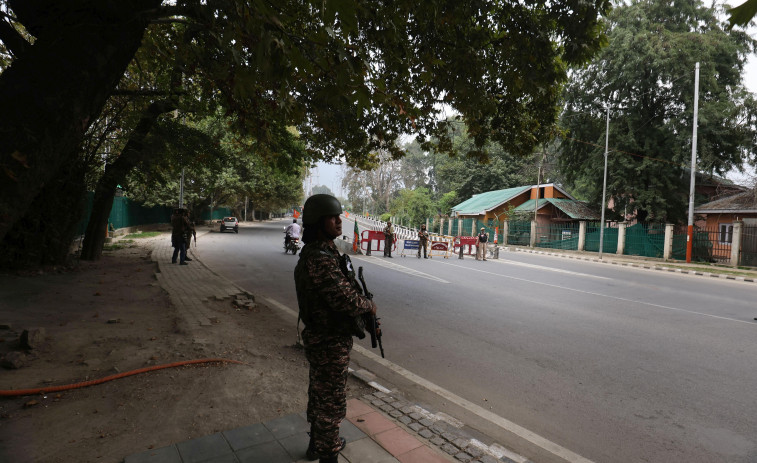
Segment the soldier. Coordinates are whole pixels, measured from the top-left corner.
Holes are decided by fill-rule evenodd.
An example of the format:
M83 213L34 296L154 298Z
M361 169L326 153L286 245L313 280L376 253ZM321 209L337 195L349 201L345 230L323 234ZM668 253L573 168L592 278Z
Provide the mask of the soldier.
M187 228L184 235L185 237L186 249L188 253L191 246L193 236L196 244L196 230L193 218L191 213L188 209L184 209L184 214L187 220ZM192 259L187 256L184 260L188 262L193 260Z
M180 256L180 265L188 265L186 253L187 248L186 243L185 234L190 227L189 222L184 212L184 209L178 209L177 207L171 217L172 233L171 239L174 250L172 257L172 263L175 264L178 256Z
M424 259L428 258L427 255L427 248L429 239L429 235L426 229L426 225L422 224L418 233L419 241L419 247L417 256L420 260L421 254L421 247L423 250L423 255Z
M323 194L317 194L308 198L304 206L302 220L304 227L302 239L306 244L302 250L294 273L300 316L305 325L302 335L306 357L310 365L307 414L307 419L311 426L310 440L306 455L311 461L319 458L320 463L337 463L339 453L347 443L339 435L339 425L346 415L346 384L349 362L349 356L353 343L352 337L364 313L376 313L376 306L371 300L363 296L356 281L344 273L340 267L340 255L333 240L341 235L341 205L334 196Z
M391 221L388 220L385 229L384 227L385 242L384 253L384 257L392 258L391 252L392 250L394 234L394 230Z
M477 237L477 249L476 260L481 260L486 261L486 244L488 240L488 235L485 231L485 227L481 227L480 232Z

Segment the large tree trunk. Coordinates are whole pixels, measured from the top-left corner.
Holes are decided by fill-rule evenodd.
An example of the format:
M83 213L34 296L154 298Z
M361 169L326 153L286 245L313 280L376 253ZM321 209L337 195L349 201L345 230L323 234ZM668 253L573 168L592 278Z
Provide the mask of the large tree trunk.
M33 45L25 49L0 76L0 241L26 213L32 202L52 179L59 178L66 163L75 162L84 134L91 122L98 117L106 100L119 81L139 46L148 21L145 11L160 6L162 0L11 0L11 6L36 39Z
M145 140L161 114L171 111L177 107L170 100L154 102L146 109L119 157L112 163L107 165L104 173L96 186L91 215L87 227L81 253L81 260L98 260L101 256L104 243L108 220L111 210L117 185L124 180L127 175L134 167L147 161L147 154L144 149Z
M85 177L86 167L83 162L77 161L65 165L61 175L47 183L40 193L32 202L28 213L9 230L1 244L3 250L0 254L0 268L25 268L43 265L64 264L70 255L70 248L85 210Z

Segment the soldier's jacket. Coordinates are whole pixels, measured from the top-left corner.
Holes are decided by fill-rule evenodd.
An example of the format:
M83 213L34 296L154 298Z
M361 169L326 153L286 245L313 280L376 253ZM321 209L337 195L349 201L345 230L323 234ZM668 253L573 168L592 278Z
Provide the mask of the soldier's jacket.
M176 246L186 241L186 236L185 238L186 231L190 229L190 224L187 218L180 214L174 214L171 216L172 234L172 245Z
M394 230L392 225L387 225L384 230L384 233L387 238L393 238L394 234Z
M372 310L372 302L362 295L355 281L344 275L340 269L339 253L333 242L316 241L306 244L301 251L299 260L294 273L300 316L308 331L326 336L351 336L355 330L355 318Z
M429 238L429 233L425 230L419 230L418 234L420 242L427 242Z

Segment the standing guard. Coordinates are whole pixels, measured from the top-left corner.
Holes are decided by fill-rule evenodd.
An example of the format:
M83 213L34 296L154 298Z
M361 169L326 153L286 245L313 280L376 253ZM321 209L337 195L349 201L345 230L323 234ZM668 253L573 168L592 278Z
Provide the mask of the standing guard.
M376 314L376 307L372 300L361 293L359 283L349 276L352 269L348 268L346 274L340 266L342 259L333 240L341 235L341 205L334 196L316 193L305 202L302 218L304 229L302 240L305 244L294 272L300 319L306 324L302 334L306 357L310 365L307 413L307 419L311 426L310 440L306 455L309 460L319 459L320 463L337 463L339 453L347 444L339 435L340 422L346 417L346 384L351 351L353 344L352 335L364 336L363 315L369 313Z
M422 224L418 233L419 243L420 241L417 256L420 260L421 256L421 247L423 250L423 258L427 260L427 250L429 238L429 234L426 229L426 225Z
M391 254L395 233L391 221L388 220L383 232L384 232L385 238L384 257L392 258Z
M481 260L486 261L486 244L488 240L488 235L485 231L485 227L481 227L480 232L477 237L477 249L476 260Z

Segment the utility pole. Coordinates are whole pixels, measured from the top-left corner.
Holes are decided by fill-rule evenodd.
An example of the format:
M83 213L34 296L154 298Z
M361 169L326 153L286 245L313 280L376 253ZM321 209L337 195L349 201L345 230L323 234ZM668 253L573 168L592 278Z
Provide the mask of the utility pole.
M599 258L601 261L603 250L603 240L605 220L605 212L607 173L609 143L609 103L608 101L606 112L606 142L604 158L604 177L603 184L602 205L600 229Z
M697 140L698 109L699 83L699 75L700 63L697 61L695 69L694 111L693 120L692 150L691 159L690 191L689 200L687 236L686 262L690 263L692 258L694 213L695 183L696 162Z
M535 203L534 212L534 221L537 222L538 206L540 194L540 181L542 168L544 161L546 158L546 143L543 147L543 155L539 165L537 176L537 183Z

